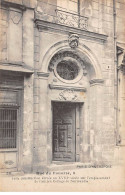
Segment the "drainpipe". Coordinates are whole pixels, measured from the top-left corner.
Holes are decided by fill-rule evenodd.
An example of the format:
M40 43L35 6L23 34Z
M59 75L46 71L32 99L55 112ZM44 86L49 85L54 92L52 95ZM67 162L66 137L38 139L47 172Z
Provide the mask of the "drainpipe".
M118 141L117 138L118 140L118 76L117 61L117 43L116 39L117 41L116 30L116 0L113 0L113 19L114 25L113 23L114 29L114 77L115 75L114 82L114 93L115 107L114 105L115 111L115 128L116 142L116 146Z

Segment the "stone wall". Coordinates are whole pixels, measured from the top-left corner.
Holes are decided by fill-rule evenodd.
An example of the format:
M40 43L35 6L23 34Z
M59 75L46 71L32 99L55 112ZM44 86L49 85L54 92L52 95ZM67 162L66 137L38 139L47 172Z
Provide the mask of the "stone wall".
M119 66L118 75L118 112L118 116L117 133L117 146L115 152L116 152L115 159L117 155L119 152L119 158L118 163L124 163L125 158L123 157L122 159L121 157L125 151L125 125L124 121L125 111L125 79L124 68L123 69L122 64L124 67L124 62L125 46L125 27L124 23L125 19L125 1L123 0L116 0L116 42L117 46L123 49L123 53L120 55L118 55L117 64L118 68Z
M15 67L20 68L24 66L31 68L35 67L34 66L34 31L33 20L34 14L33 10L27 10L27 11L23 13L22 7L18 7L18 6L15 7L13 3L21 4L22 6L22 1L10 1L8 2L13 4L3 4L1 5L0 14L0 30L1 34L0 39L1 37L0 48L0 57L1 65L3 65L2 63L6 64L10 71L11 69L11 65ZM21 109L22 110L22 117L23 125L20 130L21 131L21 135L20 139L23 140L21 154L21 164L22 168L21 169L26 172L31 172L32 168L33 144L32 146L33 134L33 122L32 124L33 118L33 76L28 75L24 73L23 77L24 81L23 89L24 89L23 97L21 101L25 101L24 102ZM15 81L15 89L17 84ZM20 150L19 153L20 155Z
M7 36L8 22L8 11L5 9L0 9L0 60L7 60Z

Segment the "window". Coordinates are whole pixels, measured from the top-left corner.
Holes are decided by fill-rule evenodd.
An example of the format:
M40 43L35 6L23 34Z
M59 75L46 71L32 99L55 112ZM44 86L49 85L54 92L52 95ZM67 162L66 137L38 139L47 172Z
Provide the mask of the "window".
M9 108L0 108L0 149L3 149L16 148L17 142L16 144L17 130L17 109Z
M51 71L53 71L55 77L56 75L57 79L64 83L75 83L79 81L82 78L83 74L83 69L85 69L85 67L84 63L79 56L78 56L72 52L66 51L62 52L59 52L53 56L53 57L50 62L49 69Z
M78 14L79 12L79 0L57 0L57 5L58 9L61 9L65 11Z
M69 0L69 12L73 12L78 13L78 0Z
M66 80L71 80L75 79L78 75L78 66L73 63L69 61L61 61L57 66L57 72L60 77Z

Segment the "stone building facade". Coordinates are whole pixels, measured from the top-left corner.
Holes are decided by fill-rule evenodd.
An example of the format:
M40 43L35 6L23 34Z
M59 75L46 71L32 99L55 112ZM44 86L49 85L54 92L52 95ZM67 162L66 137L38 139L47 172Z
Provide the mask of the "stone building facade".
M119 156L124 147L125 139L124 129L125 99L125 57L124 53L125 43L125 29L123 24L125 7L125 0L40 0L1 0L0 13L0 73L0 152L1 172L11 172L15 171L32 172L55 169L74 168L79 164L100 165L115 165L121 163Z

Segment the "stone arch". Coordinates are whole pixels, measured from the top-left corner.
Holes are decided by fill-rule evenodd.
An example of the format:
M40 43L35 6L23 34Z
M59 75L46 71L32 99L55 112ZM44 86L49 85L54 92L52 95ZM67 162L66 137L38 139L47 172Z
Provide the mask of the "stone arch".
M71 51L81 55L81 56L83 55L87 57L90 61L93 68L95 72L94 79L102 79L102 74L99 62L98 61L98 60L93 52L85 45L81 43L79 43L79 45L75 50L70 48L68 41L69 40L65 40L60 42L59 42L50 47L44 56L42 61L42 65L40 70L39 71L41 72L48 73L48 70L49 64L53 56L60 51Z

